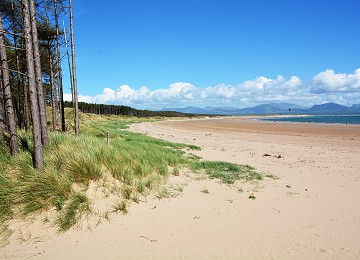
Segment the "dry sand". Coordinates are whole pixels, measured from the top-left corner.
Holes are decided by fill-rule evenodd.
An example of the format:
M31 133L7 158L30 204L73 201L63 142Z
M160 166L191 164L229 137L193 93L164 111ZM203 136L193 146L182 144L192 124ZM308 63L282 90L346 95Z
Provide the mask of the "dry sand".
M266 179L260 186L248 185L240 186L244 191L205 179L197 179L192 175L188 176L173 177L172 181L183 187L183 192L175 198L159 200L151 198L144 202L132 206L128 215L118 215L90 230L74 230L58 236L54 228L46 227L38 221L28 226L22 225L10 239L10 244L0 250L0 259L132 259L136 258L157 259L183 258L188 259L342 259L360 259L360 126L261 122L239 119L210 119L202 120L170 121L132 125L131 130L172 141L199 145L203 150L192 152L208 160L221 160L254 166L258 171L279 176L278 180ZM247 197L253 193L257 198L253 201Z

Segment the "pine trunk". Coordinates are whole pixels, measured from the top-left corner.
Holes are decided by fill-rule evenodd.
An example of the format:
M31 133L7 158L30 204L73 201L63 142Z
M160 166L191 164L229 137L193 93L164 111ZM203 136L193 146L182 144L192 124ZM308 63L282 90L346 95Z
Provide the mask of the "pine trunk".
M18 119L18 124L19 128L24 128L25 126L24 112L23 95L24 94L22 90L23 90L22 82L20 73L18 73L20 70L20 66L19 55L17 51L15 51L16 61L16 66L17 70L16 74L17 88L18 94L17 92L18 100L18 111L17 115Z
M31 116L29 106L30 105L29 98L29 93L27 84L26 77L27 76L23 75L23 80L22 78L23 83L23 87L24 99L23 103L24 107L24 120L25 128L26 130L30 129Z
M5 118L5 114L4 99L3 90L2 75L1 68L0 70L0 138L4 135L6 127Z
M62 73L61 60L60 39L59 22L59 17L57 5L57 0L54 0L54 9L55 17L56 35L57 55L57 67L58 71L59 97L60 101L59 104L59 108L61 120L61 128L64 133L66 129L65 120L64 103L63 94Z
M24 128L25 126L24 103L24 95L22 83L22 78L19 72L21 71L20 66L20 60L18 48L18 36L17 20L16 16L17 10L15 9L15 5L14 0L11 1L12 19L12 28L14 35L14 39L13 37L15 50L14 51L16 63L16 71L17 93L17 104L16 111L17 109L18 127L20 128Z
M77 82L76 75L76 71L75 52L74 33L73 24L72 2L72 0L69 0L70 10L70 30L71 42L72 62L72 71L73 81L74 101L73 99L74 105L74 116L75 130L75 134L79 136L79 118L78 99Z
M34 154L33 158L35 167L41 170L44 168L44 164L42 148L41 131L39 112L38 98L37 94L35 74L35 67L34 60L32 39L31 30L31 25L28 0L23 0L23 6L24 4L23 13L24 19L25 41L26 55L28 74L28 80L30 100L30 106L32 122L32 128L34 147Z
M40 120L41 130L41 137L43 145L49 145L49 138L47 128L46 110L45 103L44 93L42 81L42 76L40 56L38 42L36 22L36 14L34 0L29 0L29 10L31 21L31 25L32 39L34 56L35 66L36 85L37 89L38 100Z
M0 11L0 51L1 63L3 86L5 102L5 106L6 116L8 120L9 129L10 135L10 148L12 156L15 156L18 152L19 148L18 147L18 139L16 130L16 126L15 113L13 105L11 89L10 81L8 64L5 43L3 30L2 23L2 15Z
M50 77L51 93L51 97L52 115L52 130L55 131L56 131L57 119L57 96L55 84L54 79L54 74L53 69L54 71L53 65L53 61L51 51L51 43L49 40L48 47L49 55L50 73Z

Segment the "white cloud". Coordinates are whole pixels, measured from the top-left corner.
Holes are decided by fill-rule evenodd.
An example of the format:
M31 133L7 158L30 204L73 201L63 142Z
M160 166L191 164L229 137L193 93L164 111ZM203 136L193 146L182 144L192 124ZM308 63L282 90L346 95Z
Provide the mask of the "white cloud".
M360 69L355 70L355 74L336 74L333 70L329 69L316 75L312 80L312 85L310 91L315 94L332 93L346 93L351 92L360 91Z
M250 80L246 81L245 82L241 84L243 89L246 91L252 91L250 92L262 90L264 87L264 85L270 81L272 80L265 77L261 76L262 77L258 77L254 80Z
M202 89L198 90L201 100L215 100L224 99L231 100L236 99L238 90L236 86L227 85L223 84L221 84L213 87L209 87Z
M203 107L206 106L223 106L246 107L262 103L277 102L287 102L307 106L329 102L336 102L347 105L355 103L360 103L360 69L357 69L354 74L337 74L332 70L327 70L318 74L312 78L309 84L305 83L297 76L293 76L288 79L280 75L275 79L268 78L263 76L235 85L231 85L223 84L201 88L197 87L190 83L184 82L178 82L170 84L168 88L162 88L151 90L144 86L139 89L134 89L127 85L122 85L115 90L110 88L104 88L101 94L94 96L89 96L79 95L79 101L91 103L100 103L122 105L126 105L142 109L159 109L165 107L180 107L192 105ZM71 94L64 94L64 100L71 100Z
M160 102L177 102L189 100L193 100L195 98L196 88L196 87L189 83L183 82L178 82L170 85L169 88L165 89L158 89L150 92L149 95L149 101L154 100Z

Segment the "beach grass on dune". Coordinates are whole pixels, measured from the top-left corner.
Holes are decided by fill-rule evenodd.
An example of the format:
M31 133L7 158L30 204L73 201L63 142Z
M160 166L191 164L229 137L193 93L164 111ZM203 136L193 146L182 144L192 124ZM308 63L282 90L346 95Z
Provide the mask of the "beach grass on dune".
M31 133L19 130L20 144L20 154L13 159L3 142L0 147L0 230L4 230L10 219L25 217L49 210L56 210L58 216L55 221L59 231L66 231L76 224L79 219L92 211L92 201L86 196L86 192L91 182L102 180L108 175L121 184L118 188L114 186L111 192L115 193L123 199L112 207L114 212L127 212L131 201L139 202L139 196L145 196L161 186L166 180L170 174L179 175L179 168L186 167L196 171L204 171L212 178L221 179L224 183L231 184L238 180L261 180L262 176L249 166L244 166L222 162L212 162L200 161L200 158L184 152L184 149L191 150L199 150L199 147L192 145L173 143L126 131L128 124L135 122L155 120L115 116L102 116L90 114L81 114L81 136L76 136L70 133L50 132L50 145L44 149L45 169L40 171L34 169L32 163L31 152L33 148ZM110 143L106 141L107 133L110 133ZM71 115L67 109L67 116Z
M65 231L69 229L76 224L77 220L81 218L81 216L86 214L90 212L91 211L90 207L90 203L88 199L85 195L80 193L75 193L68 202L68 206L67 204L58 216L57 221L56 221L59 227L62 231Z

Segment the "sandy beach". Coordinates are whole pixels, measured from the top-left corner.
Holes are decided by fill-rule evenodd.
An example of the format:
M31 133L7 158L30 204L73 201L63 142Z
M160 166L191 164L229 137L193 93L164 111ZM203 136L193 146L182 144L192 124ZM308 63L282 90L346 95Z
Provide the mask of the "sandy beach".
M241 189L221 184L216 180L210 180L181 172L180 177L171 177L171 181L184 188L177 197L159 200L153 197L131 206L129 214L113 216L96 227L89 229L72 230L63 234L57 234L55 229L39 220L30 225L22 224L10 239L9 244L0 249L0 259L192 259L360 259L360 125L334 125L299 123L262 122L241 118L152 122L132 125L130 130L167 140L201 146L202 151L190 151L206 160L218 160L251 165L264 174L276 175L278 179L267 178L258 185L243 185ZM256 199L248 199L252 193Z

